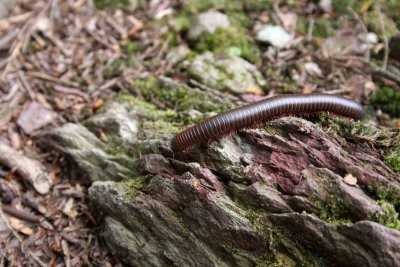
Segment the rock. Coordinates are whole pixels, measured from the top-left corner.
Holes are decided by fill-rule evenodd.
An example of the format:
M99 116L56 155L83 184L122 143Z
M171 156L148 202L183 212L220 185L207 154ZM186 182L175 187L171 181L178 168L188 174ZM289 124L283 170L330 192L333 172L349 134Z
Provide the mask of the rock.
M251 206L264 209L269 212L274 212L278 213L289 212L292 210L284 200L283 200L279 191L275 189L263 184L260 182L256 182L249 186L245 186L240 184L230 183L229 186L233 192L234 196L239 199L244 203Z
M399 231L387 228L384 224L397 229L400 224L396 210L396 194L400 195L400 177L382 162L380 150L392 149L398 144L399 132L385 131L354 122L320 117L318 126L304 119L287 117L271 122L259 129L247 129L212 143L207 148L201 147L187 153L172 152L168 144L173 134L181 128L173 128L165 134L163 127L147 127L156 121L163 121L170 130L177 115L169 110L157 110L154 106L124 95L115 103L106 105L102 111L84 124L69 124L45 134L42 141L47 149L55 149L77 163L78 170L88 174L93 183L88 192L92 206L102 217L99 233L111 252L127 265L150 266L176 265L181 266L212 266L303 265L316 266L322 262L328 266L395 266L398 262ZM215 91L208 89L198 90L162 77L162 86L152 93L156 100L167 99L172 103L182 99L186 91L202 95L201 99L211 99ZM356 185L345 184L343 176L350 173L357 179ZM201 109L196 101L189 101L184 110ZM152 82L148 88L161 84ZM181 111L179 119L186 115Z
M69 156L77 165L79 169L89 177L91 181L104 180L121 180L132 175L132 168L136 165L135 160L127 157L108 154L109 150L107 151L108 146L89 131L81 125L71 124L65 124L65 125L57 129L45 133L40 141L40 145L43 147L51 147L64 154Z
M321 251L331 262L335 262L337 266L397 266L400 262L400 256L397 249L400 245L400 232L369 221L363 221L350 225L331 225L309 214L288 213L286 214L273 214L268 217L274 223L288 230L291 236L313 251Z
M189 39L195 40L196 39L203 33L205 32L212 33L218 28L220 28L224 29L229 27L230 23L228 17L224 14L220 12L211 10L210 11L204 12L199 14L194 20L189 30L188 35Z
M256 39L258 41L268 43L275 47L280 48L286 47L292 39L291 35L284 30L281 26L277 25L265 25L257 32Z
M297 185L296 190L297 194L311 197L328 206L340 209L350 217L356 220L360 220L371 217L378 213L382 210L380 206L362 190L347 184L343 180L340 176L336 175L331 171L326 169L319 169L312 167L304 169L302 174L303 180Z
M37 102L34 101L27 104L19 116L17 122L18 126L22 128L24 132L28 135L41 128L51 123L57 116L57 114L51 110L47 109Z
M190 75L202 83L208 86L219 90L226 91L226 90L236 94L246 93L246 92L255 88L259 88L259 85L265 84L265 82L262 78L262 76L255 66L239 57L224 57L220 58L210 52L206 52L196 57L193 61L189 69Z

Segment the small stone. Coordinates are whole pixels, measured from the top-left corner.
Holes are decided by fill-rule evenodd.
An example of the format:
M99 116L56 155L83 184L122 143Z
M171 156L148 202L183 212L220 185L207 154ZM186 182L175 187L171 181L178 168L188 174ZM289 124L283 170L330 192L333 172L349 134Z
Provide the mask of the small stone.
M218 28L222 28L225 29L229 27L230 23L228 17L224 14L220 12L216 11L206 11L208 12L201 13L197 16L189 30L188 37L193 40L197 39L201 34L205 32L212 33Z
M44 107L37 102L30 102L24 109L21 113L17 121L18 126L21 127L26 134L30 134L36 130L41 128L51 123L57 116L55 112Z
M264 25L266 26L262 27L260 31L258 31L256 38L257 41L264 42L268 43L275 47L280 48L286 47L292 39L291 35L284 30L281 26L271 25Z

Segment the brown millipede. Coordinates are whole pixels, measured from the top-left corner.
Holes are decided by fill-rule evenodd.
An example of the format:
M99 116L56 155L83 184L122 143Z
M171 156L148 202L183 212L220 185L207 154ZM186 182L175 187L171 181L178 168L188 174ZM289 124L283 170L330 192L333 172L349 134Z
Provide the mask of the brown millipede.
M233 109L211 117L201 122L190 127L175 135L171 142L171 149L174 151L184 151L197 145L202 144L206 144L213 140L237 130L248 128L287 115L305 115L323 112L330 112L334 114L359 120L365 116L366 112L360 104L352 100L339 96L324 94L310 94L308 95L287 95L271 97L245 106Z

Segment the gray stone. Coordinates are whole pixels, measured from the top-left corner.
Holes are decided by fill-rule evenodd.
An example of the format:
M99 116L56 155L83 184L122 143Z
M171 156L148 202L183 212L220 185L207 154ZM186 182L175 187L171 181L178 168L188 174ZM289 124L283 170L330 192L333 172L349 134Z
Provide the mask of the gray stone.
M224 29L229 27L230 23L228 17L224 14L217 11L209 10L211 11L203 12L205 13L200 13L194 20L189 30L188 37L193 40L197 39L201 34L206 32L208 33L212 33L218 28L222 28Z
M281 26L277 25L265 25L257 32L256 39L258 41L268 43L275 47L280 48L286 47L292 39L292 36L284 30Z

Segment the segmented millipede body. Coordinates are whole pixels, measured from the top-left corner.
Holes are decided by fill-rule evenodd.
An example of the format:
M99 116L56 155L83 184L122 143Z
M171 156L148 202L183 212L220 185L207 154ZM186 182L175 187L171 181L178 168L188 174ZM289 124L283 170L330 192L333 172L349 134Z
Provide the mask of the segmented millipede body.
M171 142L171 149L174 151L184 151L197 145L204 144L237 130L251 127L281 117L289 115L305 115L323 112L329 112L340 116L347 117L359 120L365 116L366 112L360 104L352 100L339 96L324 94L310 94L308 95L287 95L271 97L245 106L233 109L211 117L201 122L190 127L175 135Z

